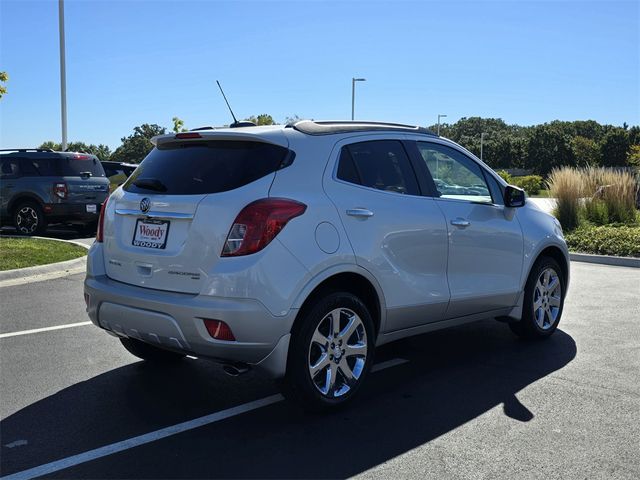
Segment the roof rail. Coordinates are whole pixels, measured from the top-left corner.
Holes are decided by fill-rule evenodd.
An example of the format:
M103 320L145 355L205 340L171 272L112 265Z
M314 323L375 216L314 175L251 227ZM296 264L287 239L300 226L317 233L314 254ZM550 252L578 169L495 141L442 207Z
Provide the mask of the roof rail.
M31 151L40 152L53 152L55 151L49 148L17 148L15 149L0 149L0 152L6 152L10 151L19 152L27 152Z
M326 135L344 133L370 131L388 131L414 133L436 136L433 132L423 127L403 124L382 122L358 121L320 121L302 120L285 126L309 135Z

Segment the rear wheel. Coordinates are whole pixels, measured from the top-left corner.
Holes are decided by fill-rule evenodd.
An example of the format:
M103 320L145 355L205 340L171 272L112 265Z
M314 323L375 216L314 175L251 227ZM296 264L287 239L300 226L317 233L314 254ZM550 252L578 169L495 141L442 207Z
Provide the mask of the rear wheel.
M304 408L311 410L324 410L345 405L352 400L360 389L371 367L373 360L375 338L372 318L366 306L357 296L347 292L331 293L320 299L306 312L294 329L288 361L287 372L284 382L284 392L286 396L300 402Z
M541 257L535 263L527 282L524 295L523 315L521 321L508 324L516 335L525 338L547 338L556 330L562 314L566 288L562 272L557 261L549 257Z
M125 349L135 356L144 360L159 363L170 363L179 361L186 356L183 354L173 352L159 348L147 343L131 338L120 338L120 340Z
M41 208L35 202L25 202L18 205L14 210L13 220L15 228L18 234L23 235L39 235L45 232L46 228L46 221Z

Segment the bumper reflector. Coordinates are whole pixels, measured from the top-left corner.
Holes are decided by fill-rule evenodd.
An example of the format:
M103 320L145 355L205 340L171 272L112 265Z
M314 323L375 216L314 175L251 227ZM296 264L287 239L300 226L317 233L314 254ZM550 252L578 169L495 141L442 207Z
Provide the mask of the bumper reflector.
M235 341L235 337L229 326L224 322L219 320L207 319L203 319L206 328L211 337L218 340L229 341Z

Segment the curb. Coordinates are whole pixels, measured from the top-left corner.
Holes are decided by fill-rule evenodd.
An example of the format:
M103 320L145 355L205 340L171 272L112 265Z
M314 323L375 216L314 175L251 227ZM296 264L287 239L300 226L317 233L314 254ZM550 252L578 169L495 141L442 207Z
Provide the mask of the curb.
M42 265L2 271L0 273L0 287L5 286L14 285L53 278L57 278L68 275L82 272L86 267L86 255L81 257L65 261ZM79 242L52 238L35 236L31 237L8 235L3 235L2 238L31 238L70 243L80 246L88 250L91 247Z
M573 261L606 265L640 268L640 258L599 255L594 254L574 253L570 253L570 260Z

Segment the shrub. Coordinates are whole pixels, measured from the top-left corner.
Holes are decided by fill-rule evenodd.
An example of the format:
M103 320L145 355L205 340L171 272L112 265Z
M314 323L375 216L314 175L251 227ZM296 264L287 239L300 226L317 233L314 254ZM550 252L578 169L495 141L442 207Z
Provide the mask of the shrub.
M529 176L516 177L512 177L511 182L514 185L519 187L523 189L530 195L537 195L542 187L543 179L541 176L535 175L527 175Z
M585 215L587 220L592 223L596 225L604 225L609 223L609 218L607 204L602 200L596 198L586 199L585 206Z
M583 226L566 235L566 240L568 245L571 250L585 253L608 255L640 257L640 227L636 226L616 226L607 225L603 226Z
M551 196L556 198L556 206L553 213L557 217L565 231L570 231L577 227L579 220L579 213L580 199L584 190L583 181L583 176L579 170L571 167L565 167L552 170L548 180Z
M507 171L503 170L499 170L495 172L509 184L513 181L513 178Z
M585 196L601 200L606 206L609 222L631 224L636 222L636 211L635 206L638 187L636 179L632 173L603 168L588 168L584 170L585 176ZM587 209L591 208L588 204L592 202L587 201Z

